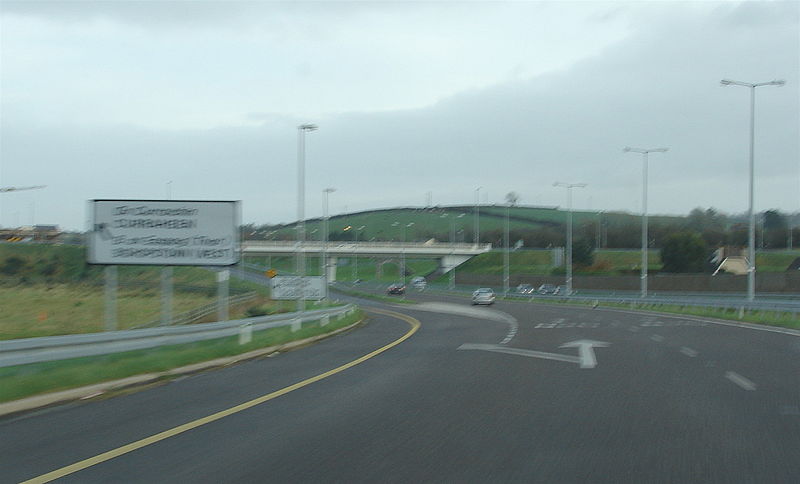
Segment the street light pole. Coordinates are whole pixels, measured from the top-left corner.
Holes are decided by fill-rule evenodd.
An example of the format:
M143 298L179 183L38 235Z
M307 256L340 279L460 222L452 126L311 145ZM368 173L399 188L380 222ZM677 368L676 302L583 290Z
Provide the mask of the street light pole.
M482 187L480 186L476 188L475 216L474 219L474 231L475 233L474 242L476 246L480 244L480 236L479 213L479 205L480 207L479 193Z
M563 187L567 189L567 203L568 207L567 222L567 252L566 275L566 287L565 294L569 297L572 293L572 257L573 253L572 246L572 233L573 229L572 214L572 188L582 188L588 185L584 183L568 184L570 183L555 182L552 186L559 187Z
M337 190L334 188L324 188L323 193L324 202L323 209L323 241L321 265L321 270L324 280L324 299L327 299L328 295L328 290L329 276L327 251L329 228L329 217L328 202L329 194Z
M510 265L509 256L510 258L509 249L509 221L510 201L506 206L505 222L504 231L505 246L504 257L504 296L508 297L510 281Z
M723 86L735 85L750 88L750 125L749 160L749 194L748 213L749 223L748 246L748 268L747 291L747 299L750 301L754 300L755 294L755 274L756 270L755 255L755 224L754 201L754 134L755 112L755 88L765 86L776 86L780 87L786 84L784 80L775 80L767 82L757 83L748 83L732 80L724 79L719 82Z
M402 275L402 281L404 287L406 284L406 256L405 252L406 233L406 229L414 225L413 221L403 225L403 238L402 261L402 265L401 269Z
M355 265L354 269L355 275L354 280L357 281L358 279L358 241L360 233L365 227L365 225L362 225L356 229L356 238L355 240L356 244L354 249L355 253Z
M626 147L622 150L625 152L631 152L643 154L643 182L642 213L642 255L640 277L640 296L643 298L647 297L648 289L647 285L648 269L648 223L647 206L648 156L650 152L666 152L669 148L661 148L647 149Z
M297 233L296 254L296 272L299 277L304 279L306 275L305 260L305 256L303 250L303 244L305 240L305 216L304 212L305 198L305 133L318 129L317 125L311 124L303 124L298 127L298 215ZM305 306L305 291L302 290L298 302L298 311L304 312Z

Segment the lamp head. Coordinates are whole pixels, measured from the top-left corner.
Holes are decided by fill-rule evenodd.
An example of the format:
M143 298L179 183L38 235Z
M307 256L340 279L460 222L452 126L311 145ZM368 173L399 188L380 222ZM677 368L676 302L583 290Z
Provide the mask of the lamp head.
M298 129L304 131L313 131L318 129L318 126L314 124L303 124L299 126L298 125Z

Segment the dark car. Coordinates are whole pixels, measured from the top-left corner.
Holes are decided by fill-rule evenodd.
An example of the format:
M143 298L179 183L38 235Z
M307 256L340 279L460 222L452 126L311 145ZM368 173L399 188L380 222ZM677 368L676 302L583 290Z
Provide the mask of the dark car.
M402 284L391 284L387 289L387 294L390 295L403 295L405 292L406 287Z

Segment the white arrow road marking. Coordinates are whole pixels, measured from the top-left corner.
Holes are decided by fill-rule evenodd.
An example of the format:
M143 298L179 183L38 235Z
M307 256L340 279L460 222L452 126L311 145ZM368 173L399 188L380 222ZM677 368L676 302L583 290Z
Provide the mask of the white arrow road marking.
M608 347L609 343L587 340L579 340L563 344L561 347L577 347L579 350L579 357L574 356L531 350L521 349L489 344L463 344L457 349L462 350L479 350L502 353L537 358L553 360L579 364L580 368L594 368L597 364L593 349L593 347Z
M578 340L563 344L559 347L564 348L577 347L579 351L580 363L580 368L592 368L596 367L597 363L593 349L593 347L605 347L609 346L609 343L590 340Z
M542 352L538 351L521 349L489 344L463 344L457 349L462 350L479 350L509 354L523 356L561 361L572 363L581 363L581 359L574 356Z

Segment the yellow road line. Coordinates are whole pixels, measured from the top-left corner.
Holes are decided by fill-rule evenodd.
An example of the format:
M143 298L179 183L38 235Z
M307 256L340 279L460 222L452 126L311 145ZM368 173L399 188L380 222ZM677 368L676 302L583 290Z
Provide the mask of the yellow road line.
M227 409L136 441L98 455L55 470L23 482L22 484L35 483L45 483L71 474L87 468L107 461L133 451L218 420L258 405L319 381L357 365L401 343L411 337L419 328L421 324L417 319L400 313L372 308L365 308L365 310L403 320L411 326L410 330L398 339L355 360L316 376L307 379L284 388Z

